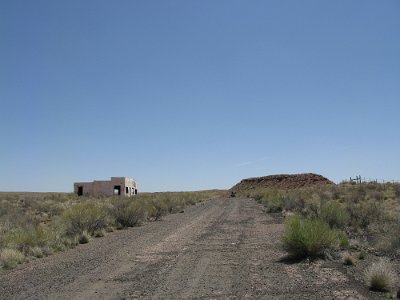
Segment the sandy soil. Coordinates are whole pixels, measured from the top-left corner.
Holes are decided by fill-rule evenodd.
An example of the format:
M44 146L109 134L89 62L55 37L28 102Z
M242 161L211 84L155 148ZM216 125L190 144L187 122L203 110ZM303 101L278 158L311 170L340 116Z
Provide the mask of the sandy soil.
M371 292L361 283L350 277L339 262L321 261L293 263L283 262L284 252L279 245L284 226L271 215L265 214L254 200L240 198L216 199L187 208L184 213L166 216L163 220L147 224L143 226L115 232L74 249L23 265L14 270L0 273L0 299L125 299L137 298L152 299L180 299L184 298L217 299L233 298L242 299L379 299L381 295Z

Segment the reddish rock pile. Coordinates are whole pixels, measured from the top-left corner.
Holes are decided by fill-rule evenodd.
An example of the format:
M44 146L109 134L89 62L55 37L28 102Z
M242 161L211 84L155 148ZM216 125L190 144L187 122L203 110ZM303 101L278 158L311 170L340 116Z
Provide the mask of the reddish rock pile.
M239 192L252 190L261 188L284 189L292 189L313 186L321 185L334 184L333 182L326 178L320 175L311 173L307 173L305 174L299 174L287 175L289 174L274 175L244 179L239 183L234 186L231 190Z

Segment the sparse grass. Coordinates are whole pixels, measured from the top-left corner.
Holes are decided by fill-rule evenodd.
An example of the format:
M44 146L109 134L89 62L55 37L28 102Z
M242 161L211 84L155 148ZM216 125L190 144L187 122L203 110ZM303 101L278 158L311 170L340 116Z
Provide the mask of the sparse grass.
M331 228L343 228L347 225L350 218L349 214L346 210L341 207L339 203L331 201L331 202L324 203L321 207L320 216L325 222L329 224Z
M374 263L367 269L365 274L367 283L371 290L384 292L388 292L392 290L395 286L396 282L396 275L392 269L390 262L386 259L382 259Z
M390 254L400 253L399 223L400 215L400 184L396 183L367 183L358 185L344 184L312 187L288 190L256 189L249 191L245 191L245 195L255 198L266 207L268 212L286 211L284 215L299 214L305 219L321 218L333 228L343 230L353 239L358 239L380 252ZM347 239L343 239L341 245L345 246Z
M0 251L0 267L4 268L5 269L11 269L24 262L25 258L24 254L21 252L15 249L6 248L1 250Z
M365 250L361 250L358 255L358 259L363 260L367 257L367 252Z
M344 231L340 230L335 230L339 243L340 248L348 248L350 244L349 240L346 233Z
M30 249L30 252L29 250L31 256L38 258L42 258L44 255L42 248L41 248L37 246L34 247Z
M105 229L98 229L100 230L96 230L93 235L93 236L97 238L104 237L106 232Z
M267 208L269 212L279 212L283 210L284 204L283 198L279 196L272 198L268 201Z
M326 252L337 247L339 245L339 241L337 232L331 229L327 223L320 219L308 219L302 220L300 216L296 215L288 218L285 224L286 226L283 238L283 243L284 247L289 253L291 255L297 258L316 257L321 257L325 256Z
M98 237L104 236L106 232L112 232L114 228L119 229L129 226L136 226L142 223L158 219L166 214L183 211L184 207L215 197L224 195L226 191L210 190L212 191L164 193L144 193L131 198L102 198L80 197L73 194L61 193L0 193L0 251L1 257L0 268L12 268L24 261L26 256L39 258L60 251L75 247L80 243L89 242L91 236Z

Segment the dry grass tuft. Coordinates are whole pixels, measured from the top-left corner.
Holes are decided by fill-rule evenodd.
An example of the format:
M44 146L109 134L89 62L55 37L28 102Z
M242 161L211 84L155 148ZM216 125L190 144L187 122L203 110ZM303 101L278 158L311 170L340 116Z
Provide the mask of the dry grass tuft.
M79 236L78 240L79 244L84 244L89 243L90 239L90 236L88 232L87 231L83 231Z
M25 258L25 257L23 253L17 250L13 249L5 248L0 251L0 266L5 269L11 269L24 262Z
M355 265L355 259L350 253L346 252L343 256L343 264L349 266L351 266Z
M374 263L365 271L367 283L371 290L384 292L388 292L393 289L396 282L396 275L392 268L389 260L385 259L382 259Z

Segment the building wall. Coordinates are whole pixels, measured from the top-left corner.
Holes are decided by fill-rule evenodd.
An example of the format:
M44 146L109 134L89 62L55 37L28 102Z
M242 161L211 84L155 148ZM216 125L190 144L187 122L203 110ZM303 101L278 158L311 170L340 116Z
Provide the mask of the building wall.
M93 194L93 183L89 182L81 182L77 183L74 183L74 192L78 194L78 189L80 185L83 189L83 194L84 196L88 196Z
M80 187L84 190L82 191L84 196L111 196L116 195L117 190L114 190L114 187L119 187L121 197L122 196L132 196L137 194L137 183L133 179L124 177L112 177L110 181L104 181L82 182L78 182L74 183L74 191L77 195Z
M92 195L95 196L113 196L113 187L110 182L111 181L95 181L93 182L93 186Z

